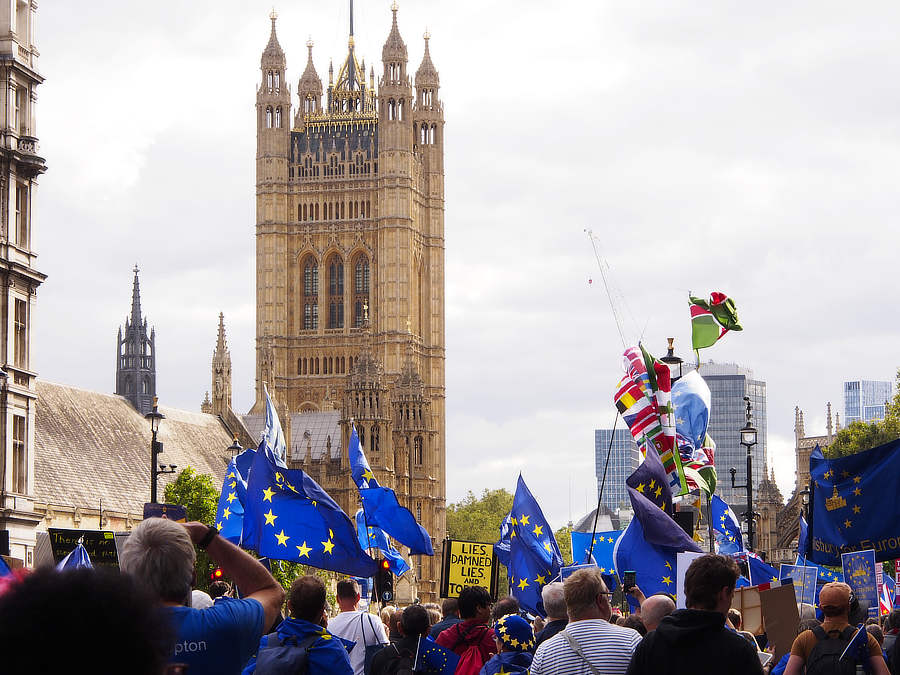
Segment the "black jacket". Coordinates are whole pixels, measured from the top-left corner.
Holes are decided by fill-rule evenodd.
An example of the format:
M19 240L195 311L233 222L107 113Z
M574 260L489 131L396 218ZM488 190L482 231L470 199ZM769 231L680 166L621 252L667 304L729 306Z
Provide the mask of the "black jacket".
M559 619L547 623L543 629L536 635L535 650L541 644L563 630L566 626L568 622L567 619Z
M415 657L418 645L418 638L401 637L396 643L392 643L385 647L374 655L371 662L370 671L371 675L382 675L390 672L389 669L394 660L399 658L402 653L411 654L412 659L411 664L415 662Z
M442 620L432 626L428 635L434 640L436 640L438 635L444 630L458 623L461 623L461 619L452 615L442 619Z
M725 616L717 612L689 609L678 610L663 619L655 631L648 633L637 647L626 675L720 675L725 672L731 675L760 675L762 671L756 649L743 637L725 627Z

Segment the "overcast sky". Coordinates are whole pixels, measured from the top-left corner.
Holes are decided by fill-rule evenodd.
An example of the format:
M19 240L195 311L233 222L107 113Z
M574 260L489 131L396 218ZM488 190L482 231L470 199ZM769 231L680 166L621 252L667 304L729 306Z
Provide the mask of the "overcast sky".
M706 352L704 358L741 363L768 383L768 454L785 497L793 487L793 406L805 408L807 433L824 433L826 401L842 412L841 382L846 379L891 379L900 359L896 283L900 97L898 93L900 5L892 2L581 2L406 0L398 19L415 72L428 27L446 115L447 490L449 501L486 487L514 489L519 469L555 527L584 513L596 498L593 429L613 424L612 392L621 372L622 346L585 228L593 228L620 294L627 336L662 356L667 335L686 356L690 332L687 296L720 289L736 299L744 328ZM171 3L44 0L37 13L36 39L46 83L39 88L38 134L49 168L36 192L34 237L39 269L50 276L38 292L34 323L34 367L44 379L101 391L114 390L116 330L129 312L133 264L140 265L143 307L158 335L158 390L163 404L197 411L209 383L218 312L224 311L233 364L235 409L244 413L252 403L254 336L255 101L260 54L268 39L270 3L224 0ZM292 93L306 61L306 39L314 38L317 72L327 82L328 59L341 63L346 53L348 3L303 1L277 4L279 41L286 52ZM390 26L390 0L356 0L357 53L376 66Z

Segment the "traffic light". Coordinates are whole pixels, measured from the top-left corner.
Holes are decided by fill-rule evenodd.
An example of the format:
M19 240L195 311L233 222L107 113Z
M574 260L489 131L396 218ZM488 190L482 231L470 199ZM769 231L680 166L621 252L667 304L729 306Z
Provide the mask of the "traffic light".
M220 568L215 568L210 574L210 581L212 582L221 580L223 577L223 570Z
M393 575L389 568L389 561L383 559L379 561L379 566L375 576L375 590L378 601L385 603L391 602L394 598Z

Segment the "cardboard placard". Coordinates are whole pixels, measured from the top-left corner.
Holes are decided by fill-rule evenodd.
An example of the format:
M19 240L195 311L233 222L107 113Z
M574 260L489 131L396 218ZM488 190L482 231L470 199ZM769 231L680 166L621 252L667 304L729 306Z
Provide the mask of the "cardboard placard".
M843 553L841 557L844 578L858 600L861 608L866 608L870 617L878 617L879 609L879 583L882 564L876 564L875 550L868 550Z
M88 554L92 565L118 567L118 557L114 533L110 531L52 528L48 528L49 539L54 563L57 564L75 549L80 540Z
M480 586L486 588L494 599L497 599L499 572L499 565L492 543L474 542L454 540L445 540L443 550L441 585L441 598L456 598L464 586Z
M760 592L757 586L736 588L731 606L742 613L743 629L755 635L761 634L764 630L763 625ZM793 590L791 586L791 592L793 595Z
M684 581L686 572L692 562L705 554L701 552L680 552L676 554L676 609L685 609L685 604Z
M799 616L796 594L792 584L785 584L760 591L763 625L769 644L775 648L773 659L776 664L784 654L789 653L794 640L798 634Z
M181 505L150 503L145 503L143 510L143 518L146 519L154 517L164 518L178 522L183 523L187 521L186 507Z

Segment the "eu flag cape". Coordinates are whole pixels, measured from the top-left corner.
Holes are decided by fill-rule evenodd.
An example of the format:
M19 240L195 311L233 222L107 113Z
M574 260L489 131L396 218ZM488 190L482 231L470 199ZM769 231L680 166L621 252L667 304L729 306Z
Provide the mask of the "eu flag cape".
M358 488L367 524L378 527L397 541L409 548L411 554L434 555L430 534L416 520L412 513L406 508L400 505L394 490L379 485L363 453L356 430L352 428L348 450L352 477Z
M356 531L350 519L324 490L311 478L299 469L290 470L279 467L261 445L251 465L245 506L242 545L255 550L262 556L274 559L293 561L354 576L369 577L375 574L378 565L360 547Z
M841 566L841 553L870 549L874 549L877 562L900 558L900 510L893 507L900 490L900 439L860 453L834 459L826 459L818 445L810 456L810 475L813 482L809 528L811 543L808 559L820 565Z

